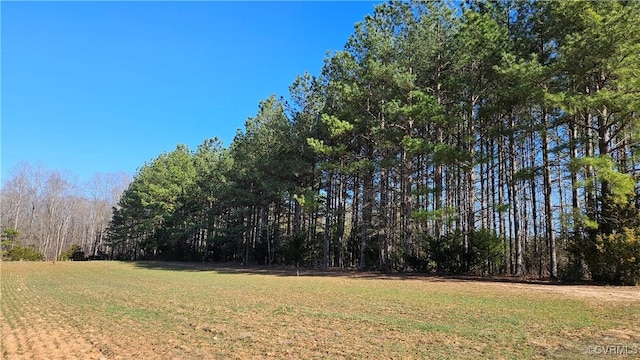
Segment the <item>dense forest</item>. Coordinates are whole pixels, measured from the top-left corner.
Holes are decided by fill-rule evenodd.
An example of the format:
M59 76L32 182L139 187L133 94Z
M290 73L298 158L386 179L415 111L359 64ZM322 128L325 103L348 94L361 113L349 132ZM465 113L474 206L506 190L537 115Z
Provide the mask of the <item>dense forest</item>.
M588 277L601 282L636 284L640 276L640 1L509 1L452 3L431 1L383 3L358 23L343 50L328 54L321 75L302 74L292 83L288 97L271 96L260 103L256 116L249 119L227 148L217 139L206 139L195 151L182 144L141 166L115 206L101 249L108 258L232 262L443 273L503 274L572 279Z

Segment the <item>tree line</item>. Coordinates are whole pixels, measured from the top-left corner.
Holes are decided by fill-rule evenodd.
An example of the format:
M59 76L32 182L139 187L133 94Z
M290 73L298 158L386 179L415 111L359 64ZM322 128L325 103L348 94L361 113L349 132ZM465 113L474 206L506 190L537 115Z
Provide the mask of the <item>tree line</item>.
M24 162L11 170L1 189L0 224L2 231L2 257L11 260L60 260L74 246L87 257L96 258L104 258L108 247L107 230L112 214L112 209L131 180L129 175L122 173L96 174L85 182L80 182L71 174L45 168L40 164L36 165Z
M520 1L468 2L458 7L446 2L384 2L357 24L344 49L329 55L319 76L303 74L291 85L289 99L271 97L260 103L257 116L249 118L228 149L215 140L207 140L194 152L183 146L144 165L124 194L109 229L113 255L122 257L228 261L387 270L411 270L453 273L535 275L549 278L590 276L597 280L628 283L637 281L640 268L638 172L640 61L640 4L636 2L524 2Z
M632 1L500 1L484 2L392 2L380 4L355 27L343 50L328 54L321 75L301 74L292 84L287 98L272 96L260 103L256 116L248 119L227 149L216 139L207 139L194 151L183 145L142 165L116 205L108 229L108 253L111 258L216 261L444 273L505 274L574 279L586 277L612 283L635 284L640 278L639 150L640 146L640 3Z

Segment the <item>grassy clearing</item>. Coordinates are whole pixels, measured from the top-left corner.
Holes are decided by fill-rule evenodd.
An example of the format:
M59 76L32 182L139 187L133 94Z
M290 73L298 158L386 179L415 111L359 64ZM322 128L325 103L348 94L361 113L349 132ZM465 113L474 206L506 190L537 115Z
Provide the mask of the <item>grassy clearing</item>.
M428 278L405 278L361 277L344 274L325 276L318 274L248 271L146 263L95 262L41 263L2 263L1 268L2 292L2 358L99 358L114 359L145 358L175 359L284 358L402 358L585 358L590 350L602 352L602 346L616 346L631 359L640 343L640 291L636 289L585 287L570 287L457 281Z

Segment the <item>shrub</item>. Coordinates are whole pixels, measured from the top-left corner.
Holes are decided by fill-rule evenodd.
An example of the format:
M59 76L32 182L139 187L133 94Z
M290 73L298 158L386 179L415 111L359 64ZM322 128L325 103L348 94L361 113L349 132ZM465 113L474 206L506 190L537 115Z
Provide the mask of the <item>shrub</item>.
M6 228L2 234L1 246L2 250L2 258L5 259L10 260L9 253L13 246L19 243L18 238L19 232L12 228Z
M418 255L410 255L405 257L404 261L405 261L406 270L410 271L422 273L427 273L431 272L434 268L435 264L429 262L429 260L427 257Z
M70 249L64 252L60 255L60 260L63 261L82 261L86 260L85 254L81 247L77 244L73 244Z
M15 245L7 251L7 257L9 260L20 261L18 260L33 261L40 261L44 259L44 257L33 245L24 247L20 245Z
M6 260L12 260L17 261L21 260L32 261L39 261L44 259L44 256L33 245L24 247L20 244L20 240L18 239L19 233L16 229L8 228L2 232L2 258Z
M409 258L407 259L412 268L422 271L428 271L434 269L437 273L452 274L468 273L474 271L479 271L484 275L498 273L504 252L503 254L503 240L494 231L482 228L473 232L469 238L469 246L466 253L463 244L463 234L459 231L455 231L437 238L430 236L426 236L426 248L427 258Z
M595 242L591 247L590 251L586 253L585 260L590 269L593 280L622 285L637 285L640 281L640 227L636 228L623 228L621 232L609 234L609 235L600 234L595 237Z
M582 222L583 234L577 233L574 240L568 249L570 254L575 257L574 261L578 264L582 261L586 264L593 280L618 285L637 285L640 281L640 192L634 197L623 203L615 201L611 196L604 196L601 200L602 209L593 219L585 218Z
M482 274L493 274L498 271L504 253L503 240L494 232L485 228L481 228L473 233L470 240L470 266L473 267L479 268Z
M437 273L452 274L456 274L464 272L465 268L465 261L462 234L458 231L444 235L439 238L428 236L426 240L427 244L427 249L428 259L435 264L435 269Z

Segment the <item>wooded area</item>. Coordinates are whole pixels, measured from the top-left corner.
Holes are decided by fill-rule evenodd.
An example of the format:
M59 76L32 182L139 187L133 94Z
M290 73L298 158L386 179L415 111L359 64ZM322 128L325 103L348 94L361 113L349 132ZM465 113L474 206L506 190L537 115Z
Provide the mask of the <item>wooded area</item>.
M86 257L105 258L107 243L107 228L112 216L112 208L131 181L130 176L124 173L114 174L96 174L85 183L79 183L72 175L47 169L40 164L35 165L24 162L18 165L2 185L1 202L2 253L4 258L32 260L41 259L53 260L57 259L74 244L81 248Z
M506 274L575 279L586 276L599 281L634 284L640 279L640 162L640 2L630 1L584 2L496 1L454 4L432 1L384 3L357 25L344 50L328 54L321 75L303 74L291 85L288 99L273 96L260 103L257 115L249 119L227 149L216 139L207 139L194 151L182 145L142 166L114 208L103 251L111 258L213 261L445 273ZM23 230L32 226L18 220L21 206L5 206L7 185L3 189L3 226Z

